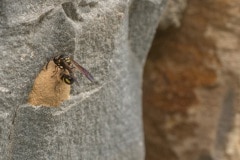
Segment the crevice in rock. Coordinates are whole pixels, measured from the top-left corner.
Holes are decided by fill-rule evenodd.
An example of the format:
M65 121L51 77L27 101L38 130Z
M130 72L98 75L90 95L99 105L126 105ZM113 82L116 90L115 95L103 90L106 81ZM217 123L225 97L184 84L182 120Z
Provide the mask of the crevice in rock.
M87 2L86 0L82 0L78 5L79 6L84 7L88 6L92 8L96 6L96 5L99 3L95 1Z
M73 3L71 2L66 2L62 4L62 7L64 11L67 16L68 17L74 21L79 21L83 19L78 15L77 10L77 9Z
M53 10L53 8L45 12L39 16L38 21L39 23L43 23L42 22Z
M3 8L5 8L6 7L4 2L1 1L0 4L0 27L5 26L6 26L7 22L7 19L6 14Z
M129 36L130 47L132 51L139 60L140 64L144 64L146 58L146 54L149 50L151 46L151 42L147 45L147 42L152 41L156 30L156 28L159 22L159 17L153 15L158 15L162 10L166 4L168 0L163 0L158 4L149 0L150 1L140 0L134 0L131 4L129 11L129 32L128 36ZM150 27L149 28L148 24L155 24ZM150 19L145 17L153 17ZM144 10L145 12L142 11Z
M8 153L8 156L6 156L10 158L8 159L12 159L12 153L11 155L12 149L12 142L13 144L12 139L13 141L12 137L14 133L15 123L15 122L17 115L18 110L20 106L19 104L15 109L13 113L12 124L10 128L9 135L8 136L9 142L7 146L8 146L8 151L7 149Z
M236 95L235 91L233 88L229 88L229 89L227 92L223 101L223 104L221 113L219 121L218 128L216 135L216 145L215 143L216 155L218 157L222 157L228 141L227 136L233 127L234 119L235 115L234 102Z

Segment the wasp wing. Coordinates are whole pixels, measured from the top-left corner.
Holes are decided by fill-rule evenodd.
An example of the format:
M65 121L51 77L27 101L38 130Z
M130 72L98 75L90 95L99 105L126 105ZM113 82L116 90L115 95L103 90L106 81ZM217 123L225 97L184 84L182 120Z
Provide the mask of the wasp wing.
M80 65L75 61L73 59L71 60L73 63L81 73L85 75L91 82L94 82L95 81L93 77L85 68Z

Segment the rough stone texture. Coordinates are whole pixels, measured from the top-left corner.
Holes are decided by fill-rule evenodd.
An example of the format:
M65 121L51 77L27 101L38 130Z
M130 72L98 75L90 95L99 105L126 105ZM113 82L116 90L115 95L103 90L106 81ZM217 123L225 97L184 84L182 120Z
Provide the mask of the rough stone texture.
M141 110L141 88L143 63L149 49L166 0L134 0L130 1L110 0L71 0L67 1L53 0L37 1L23 0L19 1L9 0L1 0L0 5L0 45L1 57L0 62L1 66L0 77L1 84L0 89L0 159L28 160L77 160L81 159L112 160L139 160L144 159L144 152ZM26 104L28 95L33 85L34 80L49 58L63 53L73 55L74 59L90 71L98 83L92 84L83 76L78 75L79 86L73 85L70 99L57 108L35 107Z
M240 100L239 80L240 76L240 37L240 19L239 0L226 1L222 0L210 1L189 1L179 28L174 27L170 27L166 30L162 30L166 24L161 25L157 33L146 64L144 78L144 94L143 98L145 131L146 135L146 160L240 160L240 116L239 112Z

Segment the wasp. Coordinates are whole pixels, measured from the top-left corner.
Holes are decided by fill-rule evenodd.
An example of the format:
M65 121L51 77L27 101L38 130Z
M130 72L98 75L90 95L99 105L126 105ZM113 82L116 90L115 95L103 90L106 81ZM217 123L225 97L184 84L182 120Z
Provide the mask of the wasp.
M80 65L74 60L67 55L63 54L61 54L61 55L53 57L53 58L49 60L46 66L46 70L48 66L48 63L52 60L55 64L57 69L58 68L63 71L60 73L60 77L65 83L70 85L74 83L75 82L77 82L75 77L74 74L73 69L76 68L92 82L94 82L95 81L93 77L85 68ZM69 75L65 73L66 69L68 71Z

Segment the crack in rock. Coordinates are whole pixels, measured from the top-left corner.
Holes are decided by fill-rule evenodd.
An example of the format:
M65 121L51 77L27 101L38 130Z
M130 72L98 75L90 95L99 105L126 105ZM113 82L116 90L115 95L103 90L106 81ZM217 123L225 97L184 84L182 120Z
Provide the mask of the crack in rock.
M77 106L75 105L85 100L91 96L93 94L99 91L103 86L101 86L99 87L94 89L90 91L88 91L81 93L78 95L71 97L71 100L79 100L74 103L64 108L60 111L57 111L52 114L53 116L57 116L62 114L66 112L72 108L72 107Z

